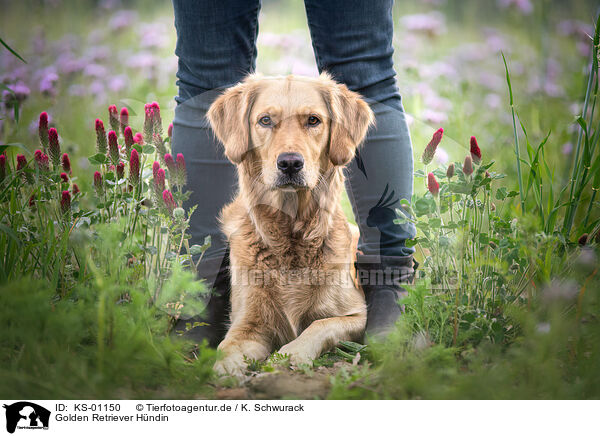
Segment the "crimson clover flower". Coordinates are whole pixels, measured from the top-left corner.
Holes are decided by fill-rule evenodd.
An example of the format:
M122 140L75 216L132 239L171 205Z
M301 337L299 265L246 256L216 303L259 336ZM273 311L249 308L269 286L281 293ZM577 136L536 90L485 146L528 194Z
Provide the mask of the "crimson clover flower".
M116 164L119 160L119 149L117 139L117 135L115 131L111 130L108 134L108 144L110 161L114 164Z
M65 172L61 172L60 177L62 182L67 183L69 182L69 180L68 176Z
M155 179L157 175L157 173L160 168L160 164L158 161L154 161L152 166L152 170L153 178Z
M172 155L170 153L166 153L164 156L164 161L166 166L169 171L169 177L175 179L176 179L177 175L176 165Z
M72 172L71 165L69 157L67 153L64 153L61 159L63 171L67 173L67 174L71 174Z
M107 140L103 122L99 119L95 119L95 127L97 139L96 146L98 154L106 155L108 146L107 145Z
M44 111L40 114L39 119L38 128L38 132L40 143L41 149L45 152L48 146L48 124L49 120L48 113Z
M17 171L21 170L26 167L27 163L27 160L25 156L21 154L17 154L16 158L17 162L17 168L16 166Z
M471 155L467 155L464 162L463 167L463 172L466 176L470 176L473 172L473 163Z
M173 123L170 123L167 130L167 134L169 138L172 138L173 127Z
M132 130L131 127L127 126L128 127L125 127L123 132L126 151L128 156L130 153L130 151L133 146L134 142L135 143Z
M160 167L157 171L156 175L153 180L154 180L154 183L155 189L158 195L165 190L165 170L161 168Z
M429 192L435 197L437 197L439 193L440 186L436 179L434 174L430 171L428 174L428 179L427 183Z
M455 169L455 166L453 162L451 163L450 163L447 169L447 170L446 174L448 179L450 179L453 177Z
M172 215L174 210L177 206L173 197L172 193L168 190L164 190L162 194L163 202L166 209L170 215Z
M187 179L187 175L185 162L183 154L179 153L178 153L176 157L176 179L179 185L182 186L186 184Z
M154 130L154 110L150 105L146 104L145 107L145 115L143 129L143 135L144 143L151 143L152 141Z
M50 128L48 131L49 145L49 149L48 147L50 159L54 168L56 169L61 166L60 159L61 161L61 153L58 135L56 128Z
M152 117L153 125L153 133L154 133L158 134L162 139L163 132L162 127L162 121L160 111L160 107L158 103L159 102L154 101L150 105L153 111L153 119Z
M482 155L475 136L471 136L470 141L470 152L473 162L478 165L480 164Z
M47 155L40 150L39 149L34 152L34 159L36 166L37 167L39 171L44 172L49 171L50 167L49 166L49 159Z
M129 123L129 113L127 107L122 107L120 113L120 123L121 131L124 135L125 128L128 127Z
M123 162L118 162L117 166L116 167L116 171L117 179L119 180L123 178L124 177L124 173L125 165Z
M94 172L93 181L94 188L98 197L102 196L104 192L103 185L103 179L101 173L98 171Z
M137 132L133 137L134 142L139 145L143 145L144 143L143 136L141 132Z
M61 210L63 214L63 216L68 217L70 216L71 208L71 194L66 190L62 191L60 206L61 204Z
M135 148L131 150L130 161L130 166L129 177L130 183L134 186L139 185L140 175L140 161L138 152Z
M108 107L109 119L109 123L113 131L118 131L119 129L119 117L116 105L111 105Z
M74 197L80 193L80 189L76 183L73 183L72 188L72 193Z
M431 140L427 145L424 151L422 156L422 160L423 164L428 165L432 161L435 154L437 148L442 139L443 135L443 128L439 128L433 135Z

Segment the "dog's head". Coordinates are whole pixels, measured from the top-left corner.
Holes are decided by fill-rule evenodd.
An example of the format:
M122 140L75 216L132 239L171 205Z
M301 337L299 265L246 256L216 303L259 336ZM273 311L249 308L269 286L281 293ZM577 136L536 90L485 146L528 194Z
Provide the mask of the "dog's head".
M322 175L333 168L346 165L354 157L356 149L363 140L374 119L372 111L360 95L349 90L345 85L336 83L326 73L317 78L293 76L270 78L251 75L242 82L226 91L213 103L208 112L208 118L217 137L224 144L226 156L235 164L243 163L254 179L259 180L269 189L314 189Z

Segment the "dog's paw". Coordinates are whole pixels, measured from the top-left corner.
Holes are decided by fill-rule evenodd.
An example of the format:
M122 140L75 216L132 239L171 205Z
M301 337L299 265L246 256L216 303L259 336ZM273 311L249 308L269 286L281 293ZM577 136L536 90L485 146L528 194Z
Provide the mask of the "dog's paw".
M244 356L240 353L233 353L219 360L214 364L213 369L216 373L223 376L226 375L231 375L239 377L243 376L245 370L247 366L244 360Z
M279 354L288 355L290 359L290 364L297 367L302 364L312 366L314 357L312 352L306 347L298 343L294 343L294 340L284 346L279 350Z

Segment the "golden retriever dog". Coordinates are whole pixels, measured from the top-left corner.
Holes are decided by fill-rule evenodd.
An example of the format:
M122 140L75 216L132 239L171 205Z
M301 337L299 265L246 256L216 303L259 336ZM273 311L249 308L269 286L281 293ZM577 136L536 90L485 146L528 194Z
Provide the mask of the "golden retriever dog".
M374 119L372 111L360 95L323 74L317 78L292 76L271 78L251 75L219 96L208 111L208 118L217 137L224 144L226 157L238 167L239 191L233 201L223 209L221 216L222 228L230 245L231 283L231 325L219 348L221 358L214 364L217 373L241 375L248 359L264 360L275 349L289 356L291 365L308 364L342 340L361 340L366 322L366 307L363 292L352 279L356 240L341 208L340 200L344 182L343 167L351 161Z

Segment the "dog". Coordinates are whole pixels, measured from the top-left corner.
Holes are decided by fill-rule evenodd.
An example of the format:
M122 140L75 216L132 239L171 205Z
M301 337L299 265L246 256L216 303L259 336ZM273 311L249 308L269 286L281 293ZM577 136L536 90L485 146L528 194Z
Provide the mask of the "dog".
M327 73L314 78L296 76L268 77L253 74L220 95L209 108L207 117L217 138L223 143L226 157L237 166L239 190L233 201L222 209L220 223L230 247L231 287L231 310L229 331L218 347L219 357L214 368L217 373L239 375L244 372L247 360L263 360L274 350L289 356L291 365L308 364L342 340L361 340L366 325L366 306L363 292L352 278L357 239L343 213L340 202L344 181L343 169L352 159L374 121L373 112L359 94L336 82Z

